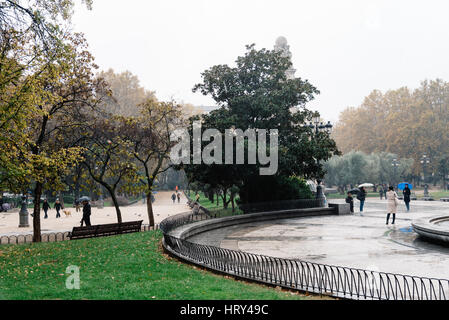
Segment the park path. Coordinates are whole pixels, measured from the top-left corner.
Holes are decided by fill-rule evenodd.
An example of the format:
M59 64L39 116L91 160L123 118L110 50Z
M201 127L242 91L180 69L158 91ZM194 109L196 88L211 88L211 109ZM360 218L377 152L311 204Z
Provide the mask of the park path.
M155 196L155 201L153 204L155 223L157 224L169 216L188 211L191 209L187 206L187 200L182 193L180 202L173 203L171 196L173 192L169 191L160 191ZM52 209L48 211L48 219L43 219L44 214L41 209L41 224L42 232L56 232L71 231L74 226L79 226L82 216L82 212L78 212L71 206L67 208L71 213L71 216L66 217L61 211L61 218L56 219L56 210ZM29 221L30 227L26 228L18 228L19 220L19 216L18 212L9 212L7 213L0 213L0 236L4 235L27 234L32 233L32 216L29 217ZM143 220L143 224L149 224L146 206L142 201L130 206L121 207L122 221L130 221ZM114 207L106 207L102 210L92 206L91 224L100 224L113 223L117 222L116 212Z

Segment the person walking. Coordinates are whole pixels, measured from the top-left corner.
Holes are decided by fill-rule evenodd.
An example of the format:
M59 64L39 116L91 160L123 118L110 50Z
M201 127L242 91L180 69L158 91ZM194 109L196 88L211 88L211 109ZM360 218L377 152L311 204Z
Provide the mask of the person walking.
M56 218L60 218L60 210L63 209L63 208L59 200L57 199L55 203L54 207L56 210L57 211Z
M195 197L195 202L199 202L200 196L198 192Z
M359 193L358 192L357 198L360 202L360 215L362 215L364 207L364 205L366 197L366 192L365 187L361 187Z
M379 190L380 200L383 200L383 197L384 191L382 186L379 186Z
M386 222L387 226L389 223L389 219L391 214L393 215L392 222L393 226L395 224L395 220L396 216L398 203L399 203L397 194L394 190L394 186L390 186L388 191L387 194L387 218Z
M48 213L47 215L48 209L52 209L51 208L47 200L48 199L44 199L43 206L42 206L44 213L44 219L47 219L48 217Z
M176 195L174 192L171 197L171 198L173 201L174 204L176 200Z
M406 184L404 189L403 192L403 197L408 213L410 210L411 192L408 184Z
M179 192L178 191L177 196L178 203L180 203L181 196Z
M354 201L351 193L349 192L348 191L347 196L345 200L346 203L350 204L350 212L353 213L354 213Z
M80 203L79 199L77 199L75 200L75 204L76 212L77 212L81 211L80 207Z
M91 217L91 205L90 205L88 200L85 200L82 202L83 206L83 214L81 222L81 226L83 226L83 222L84 222L86 226L91 226L90 215Z

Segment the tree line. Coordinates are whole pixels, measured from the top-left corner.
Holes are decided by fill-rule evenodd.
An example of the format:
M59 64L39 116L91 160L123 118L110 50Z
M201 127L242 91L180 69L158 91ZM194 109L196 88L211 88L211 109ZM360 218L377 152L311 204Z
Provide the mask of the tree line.
M340 156L335 156L326 162L324 166L326 170L325 181L328 186L337 186L340 192L346 191L351 188L363 183L372 183L376 185L396 185L401 182L410 181L412 175L413 159L399 159L397 155L385 152L369 154L359 151L352 151Z
M445 187L448 174L449 156L449 133L448 129L449 113L449 83L440 79L423 81L418 89L412 90L406 87L388 91L384 93L378 90L374 90L367 96L359 107L349 107L342 112L333 132L333 136L339 148L344 154L353 150L362 151L368 154L384 152L396 154L398 158L413 159L411 174L416 182L424 182L442 183Z

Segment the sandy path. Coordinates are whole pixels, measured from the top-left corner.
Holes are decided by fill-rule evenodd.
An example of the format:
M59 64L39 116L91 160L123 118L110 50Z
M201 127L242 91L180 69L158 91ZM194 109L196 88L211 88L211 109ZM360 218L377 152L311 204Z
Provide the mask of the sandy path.
M48 211L48 219L43 219L44 213L41 209L41 224L42 232L50 232L71 231L74 226L79 226L82 216L82 212L77 213L73 207L66 208L71 212L71 216L67 217L61 210L61 218L56 219L56 210L52 209ZM160 191L155 196L156 200L153 204L154 216L156 224L160 223L166 217L191 210L186 204L187 200L181 193L181 201L174 204L170 197L173 192L164 192ZM30 228L18 228L19 220L19 216L18 212L9 212L7 213L0 213L0 235L7 235L32 233L32 229L33 217L29 217ZM121 207L122 221L130 221L143 220L143 224L148 224L149 221L145 205L140 200L137 204L125 207ZM98 224L113 223L117 222L115 207L106 207L103 209L99 209L92 207L91 221L92 225Z

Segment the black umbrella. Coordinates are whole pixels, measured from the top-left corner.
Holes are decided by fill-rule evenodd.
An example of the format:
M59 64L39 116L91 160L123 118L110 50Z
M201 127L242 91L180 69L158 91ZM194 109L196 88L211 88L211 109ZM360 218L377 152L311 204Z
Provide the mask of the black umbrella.
M359 188L355 188L348 191L348 192L352 194L357 194L361 191L360 190Z

